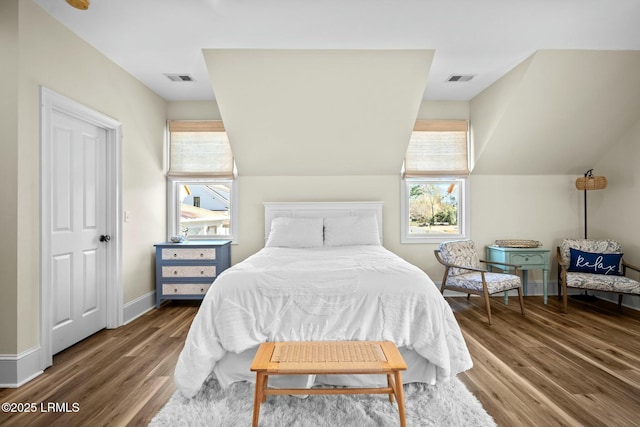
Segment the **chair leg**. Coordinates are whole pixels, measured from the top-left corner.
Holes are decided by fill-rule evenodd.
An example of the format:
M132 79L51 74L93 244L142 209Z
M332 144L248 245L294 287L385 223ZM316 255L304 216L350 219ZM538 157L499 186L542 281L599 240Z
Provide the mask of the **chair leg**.
M484 296L489 325L493 324L492 323L491 312L490 302L490 298L486 284L484 287Z
M447 276L448 278L449 267L446 267L445 270L442 281L441 288L441 294L444 294L444 292L446 284Z
M523 293L521 288L517 288L517 289L519 300L521 311L522 316L524 316L524 310L523 297Z
M623 294L619 294L618 297L618 310L621 310L622 306L622 304Z
M566 274L563 270L561 277L562 287L563 308L563 313L567 314L568 300L567 290L566 281Z

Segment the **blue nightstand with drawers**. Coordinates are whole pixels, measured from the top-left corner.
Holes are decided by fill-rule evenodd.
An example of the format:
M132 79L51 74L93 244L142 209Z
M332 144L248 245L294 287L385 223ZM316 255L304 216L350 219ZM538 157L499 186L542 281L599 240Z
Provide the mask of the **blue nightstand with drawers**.
M179 243L166 242L154 245L156 249L156 304L159 309L163 300L202 300L207 291L215 279L221 272L230 267L230 241L210 241L198 240Z

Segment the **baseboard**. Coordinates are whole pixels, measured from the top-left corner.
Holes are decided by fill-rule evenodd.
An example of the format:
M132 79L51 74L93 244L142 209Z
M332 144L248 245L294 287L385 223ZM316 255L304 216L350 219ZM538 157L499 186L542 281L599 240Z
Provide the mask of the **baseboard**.
M151 291L125 304L123 308L123 314L124 324L127 324L146 313L155 308L155 291Z
M0 355L0 388L17 388L43 373L41 366L41 347L38 346L16 355Z

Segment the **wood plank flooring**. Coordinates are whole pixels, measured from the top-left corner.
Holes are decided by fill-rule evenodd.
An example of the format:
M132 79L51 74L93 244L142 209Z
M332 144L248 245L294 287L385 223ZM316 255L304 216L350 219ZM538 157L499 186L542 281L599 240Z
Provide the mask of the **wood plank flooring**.
M104 330L54 356L53 365L37 378L17 389L0 389L0 403L35 403L38 407L36 413L0 413L0 426L145 426L174 393L173 371L191 322L197 311L197 305L187 302L164 305L161 310L153 310L129 324L114 330ZM44 404L46 408L49 403L77 403L79 411L75 412L52 412L42 411L39 405Z
M518 303L514 299L506 306L496 298L492 298L492 326L487 325L484 306L480 299L448 298L462 329L474 362L472 369L460 375L461 379L478 398L500 426L640 426L640 312L626 308L618 312L617 305L605 301L585 302L570 297L569 314L561 314L561 304L557 297L550 297L548 306L544 305L541 297L527 297L525 301L525 317L520 316Z
M501 427L534 426L640 426L640 312L625 308L619 313L616 305L605 301L587 302L570 299L568 315L561 314L559 300L551 296L546 307L539 296L525 298L526 317L520 316L515 299L505 306L501 298L492 298L493 326L487 325L484 307L481 298L447 298L460 324L474 361L474 367L459 376ZM39 407L35 413L0 413L0 426L145 426L175 391L172 374L190 324L197 310L195 304L172 302L116 330L104 330L54 357L54 364L44 374L18 389L0 389L0 402L35 403ZM41 411L41 403L68 403L70 412ZM78 403L78 412L73 412L72 403Z

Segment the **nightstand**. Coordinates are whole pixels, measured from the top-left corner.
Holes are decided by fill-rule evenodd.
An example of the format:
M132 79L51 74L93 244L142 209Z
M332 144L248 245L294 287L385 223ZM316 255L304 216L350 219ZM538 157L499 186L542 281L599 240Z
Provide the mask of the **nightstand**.
M173 243L167 242L154 245L156 249L156 304L158 309L163 300L202 300L207 291L215 279L221 272L230 267L230 241L188 241L180 243Z
M514 248L491 245L486 247L486 260L491 261L517 265L522 272L523 286L523 292L526 297L527 291L527 276L528 270L539 269L543 270L543 286L544 304L547 304L548 295L547 290L549 266L549 250L542 248ZM493 265L490 269L496 268L500 270L500 266ZM505 294L505 302L507 298Z

